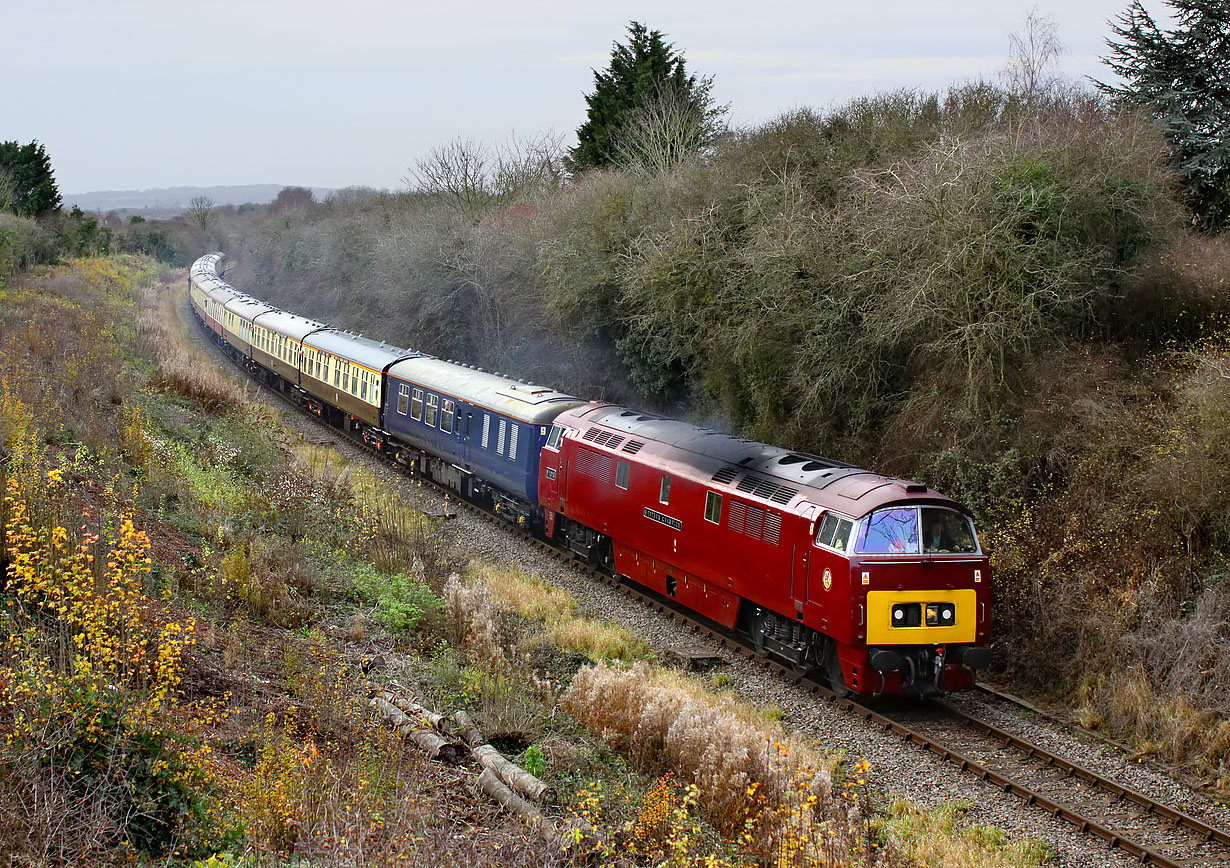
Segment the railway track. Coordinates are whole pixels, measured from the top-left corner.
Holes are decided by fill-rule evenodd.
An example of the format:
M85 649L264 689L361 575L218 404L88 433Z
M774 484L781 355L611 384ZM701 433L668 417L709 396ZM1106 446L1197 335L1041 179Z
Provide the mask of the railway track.
M711 639L735 653L777 672L784 680L901 739L933 753L956 768L1021 799L1026 804L1071 823L1076 828L1148 865L1188 868L1230 865L1230 833L1056 754L943 701L932 701L905 711L885 711L833 693L826 684L756 652L749 641L647 589L624 581L513 525L479 505L455 497L454 493L424 477L415 477L449 496L452 502L629 597ZM363 448L365 444L308 413L323 428ZM269 389L289 406L300 409L288 394ZM1018 702L984 687L987 692L1009 702ZM405 475L405 468L390 461L391 465Z

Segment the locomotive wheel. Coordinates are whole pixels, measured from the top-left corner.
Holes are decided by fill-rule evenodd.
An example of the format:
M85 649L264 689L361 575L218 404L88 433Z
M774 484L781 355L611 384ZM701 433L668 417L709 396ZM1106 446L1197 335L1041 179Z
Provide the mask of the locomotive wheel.
M757 608L749 621L749 631L752 642L757 654L764 656L767 652L767 645L765 639L766 629L770 622L771 614L763 609Z
M830 688L837 697L842 698L850 696L853 692L844 681L839 655L835 644L830 644L827 656L825 670L829 683Z

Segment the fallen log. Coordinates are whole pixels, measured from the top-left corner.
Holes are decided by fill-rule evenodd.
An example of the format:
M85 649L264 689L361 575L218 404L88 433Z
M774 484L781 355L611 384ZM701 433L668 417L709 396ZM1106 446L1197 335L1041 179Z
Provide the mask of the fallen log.
M413 742L431 758L439 761L455 764L463 760L467 752L464 745L447 741L422 721L409 717L397 706L380 696L371 698L369 703L397 732Z
M503 782L525 796L539 802L553 802L555 795L554 790L548 785L529 772L509 760L490 744L481 744L471 748L472 754L484 768L493 772Z
M526 770L507 759L493 746L484 742L482 735L468 715L463 711L457 711L454 717L464 741L470 745L473 756L484 768L493 772L501 782L527 797L539 802L554 802L556 793L551 787Z
M456 728L451 718L433 711L406 697L397 695L387 691L381 691L375 695L393 704L407 715L420 718L445 736L452 737L456 735Z
M522 819L545 841L564 850L570 850L592 835L592 829L583 820L569 821L566 828L562 830L541 814L537 807L515 793L489 768L484 768L478 779L479 788L504 808Z
M458 724L461 737L471 746L475 746L484 743L484 738L475 725L472 720L465 711L459 711L454 714L454 719Z

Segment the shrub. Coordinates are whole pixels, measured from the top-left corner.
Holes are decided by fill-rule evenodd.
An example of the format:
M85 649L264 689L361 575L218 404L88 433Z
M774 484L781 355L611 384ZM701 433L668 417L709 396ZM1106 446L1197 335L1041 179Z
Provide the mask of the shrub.
M376 620L391 630L397 632L406 632L414 630L424 624L433 624L442 615L443 603L422 580L401 572L391 576L380 573L374 568L358 564L353 567L353 588L360 598L376 607Z

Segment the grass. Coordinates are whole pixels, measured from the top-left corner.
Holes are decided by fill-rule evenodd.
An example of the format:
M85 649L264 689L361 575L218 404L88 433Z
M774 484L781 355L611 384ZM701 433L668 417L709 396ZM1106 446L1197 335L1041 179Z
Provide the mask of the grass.
M607 621L580 614L576 599L565 590L516 569L480 562L471 562L466 574L471 584L482 584L497 610L510 613L538 623L525 644L546 641L561 649L579 654L591 660L633 660L648 654L648 646L625 629Z

